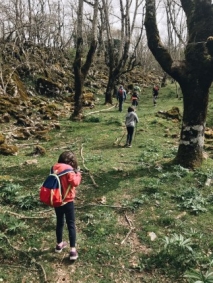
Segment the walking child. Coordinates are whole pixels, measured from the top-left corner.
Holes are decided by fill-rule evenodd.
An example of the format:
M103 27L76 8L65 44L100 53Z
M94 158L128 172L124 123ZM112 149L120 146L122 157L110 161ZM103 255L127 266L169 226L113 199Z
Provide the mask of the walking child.
M132 144L132 140L136 123L140 122L139 121L137 114L135 112L133 107L129 107L128 110L128 112L126 116L126 120L125 123L127 131L127 138L125 146L129 147L133 146L130 144Z
M69 256L70 260L75 260L79 257L76 248L76 233L75 222L74 201L76 192L75 188L80 185L81 181L81 176L80 169L78 166L77 160L75 154L71 151L65 151L60 155L57 163L53 167L53 172L58 174L64 170L68 169L72 169L74 170L60 177L60 179L62 190L62 195L66 196L64 200L65 204L59 207L55 207L56 221L56 237L57 241L55 249L55 252L60 253L63 249L67 247L67 243L63 240L63 236L64 220L66 219L67 228L68 228L69 239L70 251ZM69 190L67 194L65 193Z
M134 91L131 97L132 102L132 106L137 107L138 105L138 103L139 97L136 89L134 87Z

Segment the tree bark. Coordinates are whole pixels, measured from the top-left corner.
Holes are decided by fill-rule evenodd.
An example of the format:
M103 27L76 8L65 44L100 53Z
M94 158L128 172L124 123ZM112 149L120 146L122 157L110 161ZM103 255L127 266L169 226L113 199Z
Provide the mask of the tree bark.
M189 83L185 85L182 89L184 95L183 96L184 108L182 126L180 136L180 140L177 155L174 161L184 167L191 168L199 167L202 163L203 159L204 133L208 102L208 91Z
M156 17L155 0L146 0L146 17L145 24L149 48L165 72L166 72L178 82L182 90L183 96L183 118L178 151L174 161L184 167L193 168L201 166L203 158L204 135L207 111L208 103L209 89L213 80L213 52L211 53L213 42L213 11L211 1L207 0L202 1L198 0L193 1L189 0L181 0L182 6L185 12L187 18L188 38L188 42L185 51L185 59L181 61L179 60L173 60L167 49L162 44L156 22Z
M96 51L97 45L97 22L98 4L98 0L95 0L94 5L94 12L92 30L92 38L89 51L88 51L85 63L82 66L83 48L82 27L83 21L82 23L83 11L83 0L79 0L78 20L77 41L76 54L75 59L73 65L74 69L75 81L74 110L70 118L71 119L81 118L82 106L82 96L84 83L90 67L92 63Z

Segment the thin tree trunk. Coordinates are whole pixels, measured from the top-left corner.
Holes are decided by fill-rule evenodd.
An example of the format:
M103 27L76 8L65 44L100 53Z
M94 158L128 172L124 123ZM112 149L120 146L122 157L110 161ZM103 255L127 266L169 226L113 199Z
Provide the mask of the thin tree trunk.
M73 66L74 68L75 81L74 110L70 118L72 119L81 118L82 106L82 96L84 83L90 67L92 63L97 47L97 27L98 7L98 0L95 0L93 8L94 8L93 22L92 29L91 34L92 32L92 38L89 51L88 51L85 63L82 66L83 48L82 27L83 21L82 23L83 11L83 0L79 0L78 21L77 35L78 39L77 40L76 55Z

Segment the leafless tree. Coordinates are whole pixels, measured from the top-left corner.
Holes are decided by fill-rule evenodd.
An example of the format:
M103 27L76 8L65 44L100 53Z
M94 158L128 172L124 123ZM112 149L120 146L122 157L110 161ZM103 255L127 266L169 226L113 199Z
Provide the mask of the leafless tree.
M182 7L172 0L163 0L162 6L165 8L166 24L167 35L166 39L165 44L167 47L169 52L173 58L178 60L183 59L183 50L186 45L186 37L187 33L186 22L186 18L183 10ZM166 78L167 80L168 75L165 71L164 74L161 84L161 86L165 86ZM178 98L178 89L177 82L174 80L176 87L176 92Z
M93 16L91 34L91 38L90 47L88 52L86 55L86 59L83 63L83 58L85 54L84 50L83 33L83 6L84 0L79 0L78 4L77 27L77 34L76 53L74 63L73 63L75 79L75 93L74 97L75 103L74 110L71 116L71 120L79 117L81 113L82 109L82 100L83 88L85 80L92 62L96 51L97 45L97 29L98 7L98 0L94 0L93 7Z
M184 60L174 60L168 50L163 44L160 37L158 27L156 23L156 5L155 0L146 0L146 18L145 23L148 42L149 47L156 59L165 71L179 83L183 94L183 118L178 151L174 161L182 166L189 168L199 167L202 163L203 157L204 135L206 120L209 92L209 89L213 80L213 6L210 0L180 0L180 3L185 13L187 20L188 39L184 54Z
M106 63L109 69L108 82L105 97L105 103L109 103L112 104L112 97L115 86L121 76L126 73L133 69L138 63L136 59L136 51L140 41L142 37L143 15L143 0L136 0L134 8L132 13L132 17L130 16L133 6L133 2L130 0L124 1L120 0L120 16L116 16L120 24L119 34L119 36L115 37L113 35L113 30L112 26L110 22L110 8L111 6L108 0L102 0L103 5L104 17L104 24L106 25L101 27L105 30L106 37L105 46L106 44L105 53ZM140 32L134 45L132 39L135 33L134 33L137 26L136 18L139 13L141 17L140 28Z

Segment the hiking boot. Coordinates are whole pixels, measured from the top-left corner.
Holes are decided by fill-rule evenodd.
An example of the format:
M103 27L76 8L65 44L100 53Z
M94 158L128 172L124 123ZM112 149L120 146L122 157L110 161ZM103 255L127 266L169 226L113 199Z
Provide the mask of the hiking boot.
M78 258L78 254L77 251L71 251L70 254L70 260L76 260Z
M58 253L62 252L63 249L67 247L67 243L66 242L62 242L62 244L58 245L56 245L55 252Z

